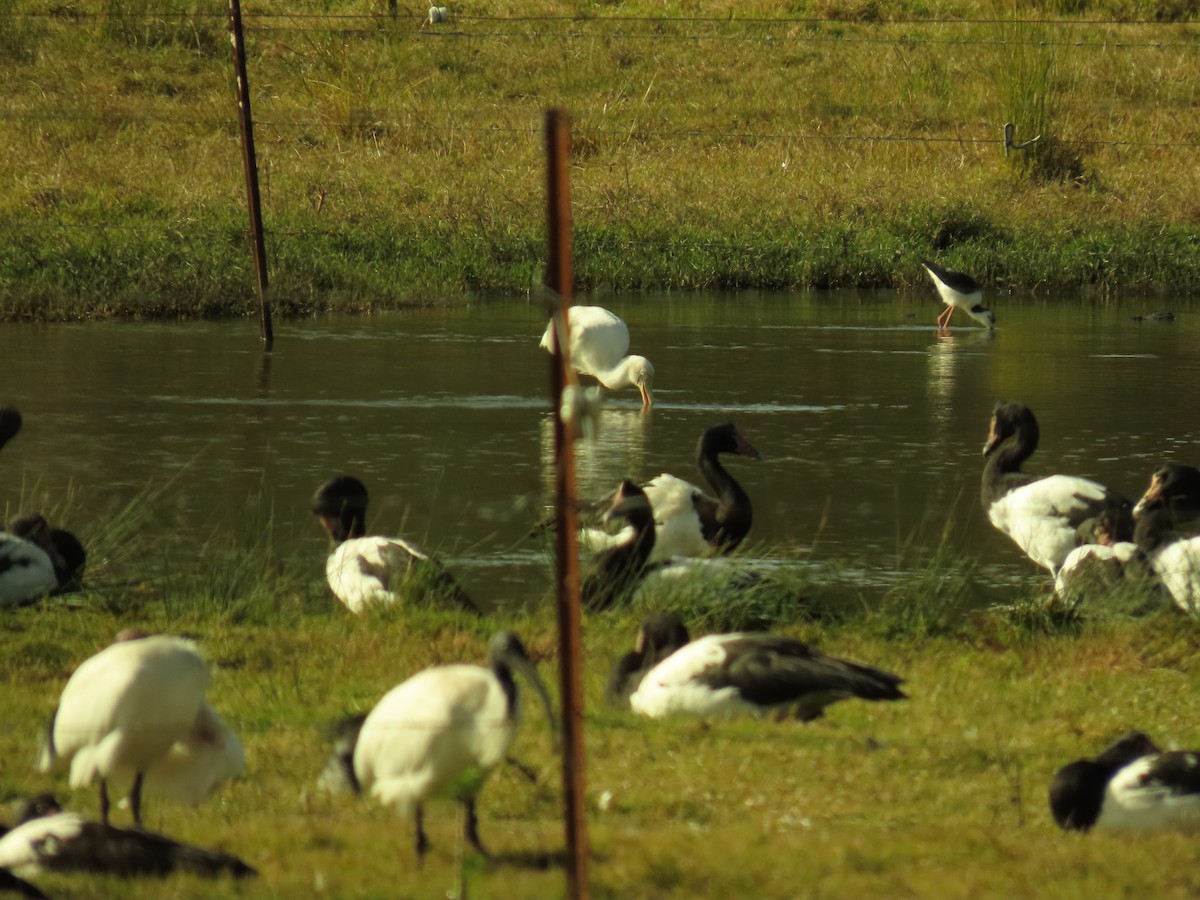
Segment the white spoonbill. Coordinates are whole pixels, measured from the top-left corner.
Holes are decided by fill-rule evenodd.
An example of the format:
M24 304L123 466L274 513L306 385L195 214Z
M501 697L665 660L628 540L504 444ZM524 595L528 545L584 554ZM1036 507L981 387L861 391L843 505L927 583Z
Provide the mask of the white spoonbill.
M368 499L367 490L361 481L351 476L338 476L323 484L314 496L312 510L331 539L334 547L326 562L327 579L332 592L351 612L358 613L374 605L390 605L400 597L402 585L411 578L425 579L416 583L427 588L430 594L471 612L481 611L436 558L430 556L413 543L400 537L366 536L365 522Z
M465 837L482 855L488 855L479 838L476 799L492 768L505 759L518 727L520 715L519 696L514 674L519 672L537 692L553 725L553 715L548 695L520 640L510 632L499 632L489 643L487 667L462 664L432 667L417 674L388 692L367 716L360 729L353 753L353 773L360 790L386 805L395 806L403 817L416 817L415 848L420 860L430 846L423 825L423 806L426 800L446 790L465 805Z
M244 760L241 744L204 700L210 678L209 668L191 641L168 636L141 636L134 632L83 662L68 680L50 724L39 768L48 772L57 762L70 763L70 787L82 788L99 779L101 821L109 823L108 782L114 778L131 779L130 803L136 825L141 825L141 796L146 785L191 804L204 799L221 781L241 771Z
M995 327L995 317L992 311L982 306L982 289L976 280L968 274L947 269L931 261L921 260L922 264L930 276L943 302L948 307L937 319L939 330L946 330L955 309L963 309L973 318L991 329Z
M40 794L27 804L20 824L0 837L0 866L27 875L43 872L85 872L125 877L146 876L164 876L178 871L209 877L227 874L237 877L254 876L255 870L236 857L229 854L177 842L163 835L139 829L128 829L88 820L74 813L64 811L51 794Z
M1077 760L1057 770L1049 789L1049 802L1054 819L1063 830L1089 831L1093 829L1120 831L1178 828L1188 831L1200 830L1200 751L1161 751L1148 736L1141 732L1133 732L1120 739L1094 758Z
M899 687L904 681L901 677L861 663L826 655L799 641L765 632L714 634L679 644L688 635L685 626L672 614L660 614L644 622L640 644L661 657L674 643L679 645L645 673L629 701L634 712L654 719L673 714L722 715L775 712L792 715L805 722L821 717L826 706L851 696L872 701L907 699ZM641 669L628 660L623 664L630 676Z
M1098 483L1082 477L1064 475L1034 476L1021 471L1022 464L1036 450L1040 434L1036 419L1027 405L1002 401L994 408L983 453L986 459L981 482L981 500L990 520L997 529L1006 534L1036 563L1056 573L1079 542L1077 530L1086 521L1107 512L1112 517L1114 542L1129 541L1132 536L1132 504L1122 496Z
M644 408L652 405L653 366L645 357L628 354L630 340L628 326L617 316L605 308L594 306L569 306L567 313L571 337L569 347L571 367L578 373L594 377L610 391L632 386L640 392ZM552 352L556 318L552 318L545 331L540 343L541 348Z

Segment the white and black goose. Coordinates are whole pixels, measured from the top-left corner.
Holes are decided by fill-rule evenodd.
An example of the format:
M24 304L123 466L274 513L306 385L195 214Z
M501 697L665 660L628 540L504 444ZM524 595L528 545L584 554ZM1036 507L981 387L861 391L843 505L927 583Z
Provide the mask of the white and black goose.
M1036 419L1027 405L1002 401L995 406L983 452L986 459L981 483L981 500L990 520L997 529L1006 534L1036 563L1056 573L1072 550L1079 544L1078 530L1082 524L1106 511L1112 515L1115 542L1128 541L1132 536L1132 504L1124 497L1096 482L1082 477L1063 475L1035 476L1021 471L1021 466L1037 448L1040 432Z
M946 330L953 313L956 309L962 309L973 318L990 329L995 328L995 317L992 311L982 305L982 289L978 282L968 274L947 269L931 261L921 260L922 264L933 281L940 297L947 308L937 319L939 330Z
M424 802L443 792L451 792L465 807L465 837L480 854L488 855L479 837L476 799L492 769L506 759L520 722L519 694L514 674L519 674L532 686L543 703L553 731L553 715L549 697L519 638L506 631L493 636L488 648L488 666L459 664L433 667L416 674L387 693L368 714L354 736L353 722L346 733L353 752L342 752L340 758L352 762L344 780L381 803L396 808L402 816L415 818L415 847L420 860L430 847L423 823Z
M82 788L99 779L101 820L108 824L110 805L107 783L115 778L132 782L129 798L135 824L140 826L143 789L189 804L199 803L245 767L243 745L206 701L205 693L210 681L209 668L192 642L169 636L147 636L134 632L122 634L118 641L82 663L67 682L49 726L39 768L47 772L58 764L70 763L70 787Z
M1172 530L1172 514L1166 509L1151 505L1140 508L1135 529L1135 540L1140 550L1145 553L1154 572L1177 606L1190 616L1200 616L1200 535L1184 535Z
M12 608L29 604L49 595L58 587L58 575L53 560L42 548L18 535L8 531L0 531L0 608Z
M1200 530L1200 469L1189 465L1174 463L1165 463L1152 474L1150 485L1134 507L1134 517L1149 508L1161 508L1169 514L1171 527L1187 531Z
M42 794L30 801L18 825L0 837L0 869L9 869L23 877L43 872L63 872L107 874L123 877L150 876L162 877L179 871L211 878L228 874L237 878L255 876L256 871L237 857L226 853L180 843L158 833L116 827L105 823L88 820L77 814L64 811L51 794Z
M8 525L8 532L40 547L50 559L55 573L56 584L49 593L54 596L81 590L88 557L86 550L81 541L72 532L59 528L52 528L41 514L32 513L15 517Z
M570 331L569 351L571 367L580 374L595 377L605 388L616 391L626 387L634 387L640 392L644 408L651 408L654 369L650 361L639 355L628 355L630 336L626 323L609 310L595 306L570 306L567 311ZM540 343L542 349L552 353L554 333L558 320L555 316L548 324Z
M629 526L620 532L620 542L596 554L590 562L590 569L581 586L581 600L584 607L595 612L602 611L627 603L647 573L650 559L657 542L657 528L649 499L641 487L629 480L624 480L614 494L611 507L605 515L608 520L624 520Z
M1055 575L1055 592L1061 597L1078 599L1091 591L1102 590L1124 582L1152 582L1154 575L1148 556L1134 541L1116 541L1116 522L1111 512L1106 510L1095 519L1086 521L1079 529L1079 538L1086 542L1070 551Z
M675 558L703 557L732 552L743 542L752 527L753 511L751 500L744 488L725 468L720 461L721 454L736 454L760 461L763 455L744 438L732 422L724 422L706 429L697 443L696 465L717 496L711 496L686 480L664 473L641 485L653 509L657 540L650 561L656 563ZM584 543L594 547L606 545L604 536L590 530L583 536ZM623 534L606 540L608 544L623 540Z
M1161 751L1148 736L1141 732L1132 732L1116 742L1095 758L1078 760L1063 767L1055 774L1049 789L1050 807L1056 822L1065 830L1088 831L1092 829L1118 831L1172 829L1197 830L1200 826L1200 751Z
M368 501L367 490L361 481L351 476L338 476L323 484L314 496L312 510L331 539L334 548L326 561L327 580L333 594L352 612L359 613L373 606L394 604L401 595L401 587L410 579L425 579L419 582L431 596L464 610L479 613L480 609L436 558L430 556L413 543L400 537L366 536L365 520Z
M709 635L680 645L645 673L629 698L632 711L654 719L674 714L717 715L788 713L805 722L819 718L829 704L852 697L873 701L889 701L907 699L900 689L901 677L861 663L826 655L799 641L770 633L749 632ZM661 613L644 623L641 643L659 654L688 635L681 621ZM639 671L630 661L623 665L628 672ZM615 685L618 694L623 686Z

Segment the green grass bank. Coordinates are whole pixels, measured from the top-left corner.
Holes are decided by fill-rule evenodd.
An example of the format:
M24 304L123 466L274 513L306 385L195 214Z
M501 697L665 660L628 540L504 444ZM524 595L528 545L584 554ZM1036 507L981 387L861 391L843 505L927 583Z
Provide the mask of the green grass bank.
M1194 114L1200 82L1200 5L1192 0L1066 0L1039 2L752 2L714 6L684 2L472 2L452 7L447 23L425 23L426 8L363 0L335 4L264 0L244 6L273 303L282 314L386 308L498 292L524 292L539 281L545 252L543 112L558 105L573 117L572 181L577 287L590 291L914 285L924 279L916 260L931 254L1001 290L1084 286L1194 290L1200 283L1200 124ZM0 205L0 319L244 315L255 306L225 5L182 0L0 0L0 76L3 80ZM1006 155L1001 139L1004 122L1015 123L1014 141L1041 140Z

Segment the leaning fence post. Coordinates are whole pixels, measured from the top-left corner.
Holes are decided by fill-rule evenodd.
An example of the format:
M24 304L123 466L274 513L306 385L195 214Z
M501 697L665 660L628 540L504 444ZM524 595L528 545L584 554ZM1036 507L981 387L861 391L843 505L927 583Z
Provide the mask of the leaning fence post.
M573 434L571 425L563 421L563 392L568 380L569 341L559 342L560 329L553 329L551 387L554 416L555 460L555 523L556 590L560 649L560 677L563 731L563 771L567 857L567 897L584 898L590 897L587 878L588 847L586 830L582 691L580 678L581 638ZM545 284L561 302L562 334L566 336L572 292L571 221L568 169L570 122L565 112L551 109L546 116L548 220L549 246Z
M245 46L240 5L240 0L230 0L229 23L238 96L239 120L250 225L250 233L255 266L260 309L261 336L267 350L271 348L273 341L271 310L267 292L268 282L266 257L251 108L245 57Z

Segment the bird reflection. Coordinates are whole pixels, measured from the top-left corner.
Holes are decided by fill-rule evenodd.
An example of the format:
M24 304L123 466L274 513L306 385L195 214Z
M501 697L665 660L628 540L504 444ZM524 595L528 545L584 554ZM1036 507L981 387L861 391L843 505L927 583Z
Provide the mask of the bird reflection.
M936 332L934 343L930 347L928 362L929 375L926 386L931 413L940 424L948 422L952 414L954 390L957 382L962 376L960 370L966 357L994 338L994 332L988 330L958 334L944 331Z
M607 494L626 477L640 475L644 466L646 436L649 429L651 414L645 410L604 407L598 413L592 438L575 440L576 491L579 498L593 498ZM543 488L545 496L552 496L554 489L554 423L552 418L544 416L540 422L540 438Z

